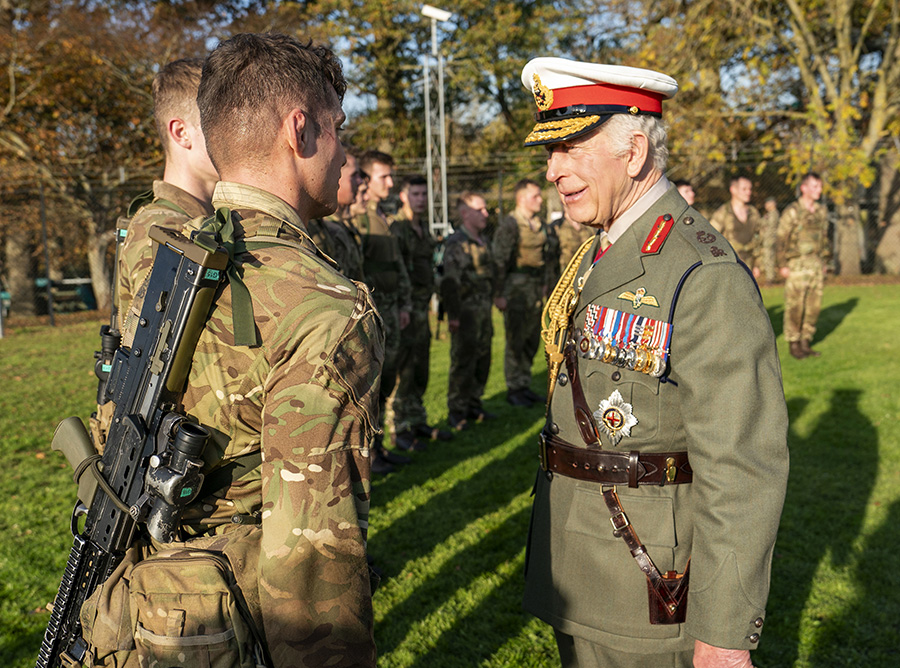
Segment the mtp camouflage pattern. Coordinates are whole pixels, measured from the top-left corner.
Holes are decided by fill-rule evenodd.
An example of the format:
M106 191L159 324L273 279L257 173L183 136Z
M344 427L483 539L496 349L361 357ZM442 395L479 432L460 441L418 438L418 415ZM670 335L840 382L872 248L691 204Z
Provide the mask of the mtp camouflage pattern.
M820 310L824 285L824 273L831 256L829 245L827 209L819 203L815 203L813 211L808 211L799 200L787 206L780 216L777 233L777 255L781 266L786 266L790 272L785 284L785 304L783 329L786 342L811 341L815 333Z
M741 222L735 214L730 202L725 202L713 215L710 219L711 225L726 237L737 254L740 260L752 269L758 265L761 248L759 235L762 219L757 209L751 206L747 207L747 222Z
M354 230L349 227L334 214L324 219L311 220L307 225L307 231L317 247L336 262L344 275L353 280L365 282L365 278L359 241Z

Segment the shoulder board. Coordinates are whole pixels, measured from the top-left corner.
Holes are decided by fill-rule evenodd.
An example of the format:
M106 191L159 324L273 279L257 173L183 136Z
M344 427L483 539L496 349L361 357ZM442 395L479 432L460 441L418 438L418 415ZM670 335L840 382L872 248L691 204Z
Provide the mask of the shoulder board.
M669 234L674 224L674 219L670 213L659 216L659 217L642 245L641 250L641 254L649 254L658 253Z
M713 228L708 221L692 209L688 209L683 216L673 225L678 232L697 252L702 263L707 264L718 262L736 262L736 257L731 246L722 234Z

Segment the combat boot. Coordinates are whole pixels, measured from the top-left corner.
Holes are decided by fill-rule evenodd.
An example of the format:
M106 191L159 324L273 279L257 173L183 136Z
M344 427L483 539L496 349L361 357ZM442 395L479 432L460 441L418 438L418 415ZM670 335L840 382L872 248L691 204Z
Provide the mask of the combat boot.
M801 349L805 356L820 357L821 353L810 348L810 341L805 339L800 342L801 346Z
M807 356L803 349L802 343L799 341L794 341L790 343L790 354L797 359L805 359Z

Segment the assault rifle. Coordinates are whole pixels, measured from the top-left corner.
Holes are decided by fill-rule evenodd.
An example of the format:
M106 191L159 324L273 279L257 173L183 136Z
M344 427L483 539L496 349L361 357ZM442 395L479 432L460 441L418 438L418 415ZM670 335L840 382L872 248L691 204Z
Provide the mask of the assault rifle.
M210 433L202 426L188 422L175 409L185 384L193 354L219 284L224 279L229 255L208 235L199 232L192 241L177 232L154 226L149 232L157 251L132 347L115 349L101 399L116 403L102 456L97 454L79 417L68 418L57 427L52 447L63 452L76 471L80 491L70 524L74 539L35 667L80 666L89 647L83 638L79 617L83 603L119 564L140 530L163 542L172 542L184 507L198 495L203 480L201 455ZM81 517L85 517L82 531L78 529Z

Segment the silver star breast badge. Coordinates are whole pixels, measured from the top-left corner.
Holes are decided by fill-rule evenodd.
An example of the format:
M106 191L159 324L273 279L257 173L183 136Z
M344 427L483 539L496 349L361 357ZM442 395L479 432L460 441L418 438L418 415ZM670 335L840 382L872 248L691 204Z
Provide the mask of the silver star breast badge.
M610 440L614 447L625 436L630 436L630 429L639 422L632 412L632 404L625 402L618 390L614 390L608 399L601 401L599 409L592 414L601 430Z

